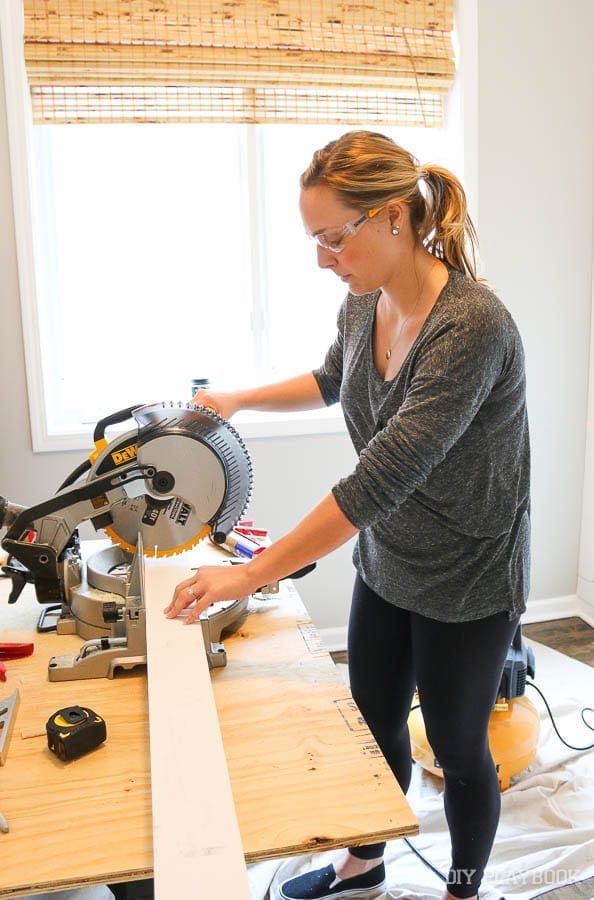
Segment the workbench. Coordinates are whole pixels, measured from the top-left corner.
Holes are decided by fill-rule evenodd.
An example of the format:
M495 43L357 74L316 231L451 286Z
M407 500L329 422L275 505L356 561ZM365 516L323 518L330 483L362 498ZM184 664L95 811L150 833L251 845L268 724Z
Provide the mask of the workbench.
M262 601L251 601L250 609L233 634L224 638L228 665L210 672L245 857L247 863L348 845L365 844L418 833L417 822L310 619L292 582L284 581L279 594ZM0 809L9 823L10 833L0 833L0 898L86 885L141 880L152 876L152 834L146 674L143 666L110 679L48 682L47 667L50 656L75 652L83 641L78 636L34 633L41 607L35 599L32 586L27 586L16 604L6 605L11 581L0 578L1 641L35 641L33 656L7 662L7 682L0 682L0 701L19 688L20 704L5 766L0 768ZM91 753L64 764L47 747L45 723L56 710L71 705L89 706L107 721L107 741ZM175 719L181 730L186 716L200 715L199 710L180 709ZM187 777L209 777L190 764ZM171 705L176 703L175 683L170 686Z

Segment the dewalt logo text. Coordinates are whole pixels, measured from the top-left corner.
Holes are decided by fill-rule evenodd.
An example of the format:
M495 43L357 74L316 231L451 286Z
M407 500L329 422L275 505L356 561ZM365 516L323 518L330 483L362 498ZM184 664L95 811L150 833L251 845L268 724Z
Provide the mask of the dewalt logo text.
M116 466L136 459L138 446L137 444L132 444L125 448L111 453L112 460Z

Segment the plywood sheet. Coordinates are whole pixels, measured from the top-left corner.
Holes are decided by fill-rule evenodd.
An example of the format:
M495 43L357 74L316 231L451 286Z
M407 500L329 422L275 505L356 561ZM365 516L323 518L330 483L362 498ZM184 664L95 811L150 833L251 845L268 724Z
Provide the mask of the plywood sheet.
M265 601L250 601L250 612L224 640L229 664L210 673L245 858L248 862L352 844L361 844L418 833L417 822L326 650L293 585L283 581L280 594ZM0 897L14 897L81 885L150 878L153 863L147 696L143 667L116 678L71 682L47 682L47 664L52 655L76 651L83 641L76 636L38 635L33 631L40 609L28 584L17 605L6 606L9 582L0 578L0 603L3 609L2 641L35 641L35 651L32 657L7 662L8 681L0 684L0 698L20 689L21 701L6 766L0 768L0 809L9 821L10 834L0 834ZM88 706L106 718L109 739L96 751L64 765L47 748L44 723L55 710L73 704ZM161 676L166 704L153 712L161 728L165 720L175 736L195 709L198 695L192 684L169 665ZM181 763L185 788L200 786L209 778L203 760L205 737L202 733ZM167 636L181 630L189 658L203 658L201 626L186 626L162 618ZM179 558L182 579L192 566L222 560L222 552L207 544ZM155 600L158 622L169 597ZM178 896L189 896L197 880L193 873L187 886Z

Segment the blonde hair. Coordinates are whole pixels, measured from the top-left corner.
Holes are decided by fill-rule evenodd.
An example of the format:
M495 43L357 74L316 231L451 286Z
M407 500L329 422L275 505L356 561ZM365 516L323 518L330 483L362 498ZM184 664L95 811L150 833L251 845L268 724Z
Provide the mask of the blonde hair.
M353 131L345 134L314 153L311 163L300 179L301 188L306 189L318 185L324 185L332 189L347 205L366 211L384 205L388 200L396 199L409 204L411 226L430 253L476 280L476 259L478 244L476 232L467 210L466 197L461 183L448 169L435 165L420 166L413 155L384 135L366 131Z

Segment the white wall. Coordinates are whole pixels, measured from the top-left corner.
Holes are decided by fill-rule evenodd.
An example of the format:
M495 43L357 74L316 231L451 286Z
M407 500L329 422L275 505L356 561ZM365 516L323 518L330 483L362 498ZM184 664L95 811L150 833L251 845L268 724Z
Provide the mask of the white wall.
M528 359L529 396L534 465L533 490L533 601L575 595L583 478L591 293L592 215L592 112L594 4L585 0L479 0L479 129L478 142L479 228L487 275L515 316L524 337ZM0 207L3 211L0 241L0 380L2 399L0 455L0 493L26 505L47 497L82 458L80 453L33 454L31 448L19 303L4 95L0 90ZM278 535L304 514L352 464L353 454L344 436L254 439L248 443L255 467L256 489L251 512ZM317 571L300 583L300 590L318 627L342 627L347 619L351 578L350 545L319 564Z
M592 179L594 54L594 4L589 0L570 0L561 4L552 0L479 0L479 229L487 275L515 316L525 339L533 473L533 599L575 594L584 470L591 302L593 192Z

